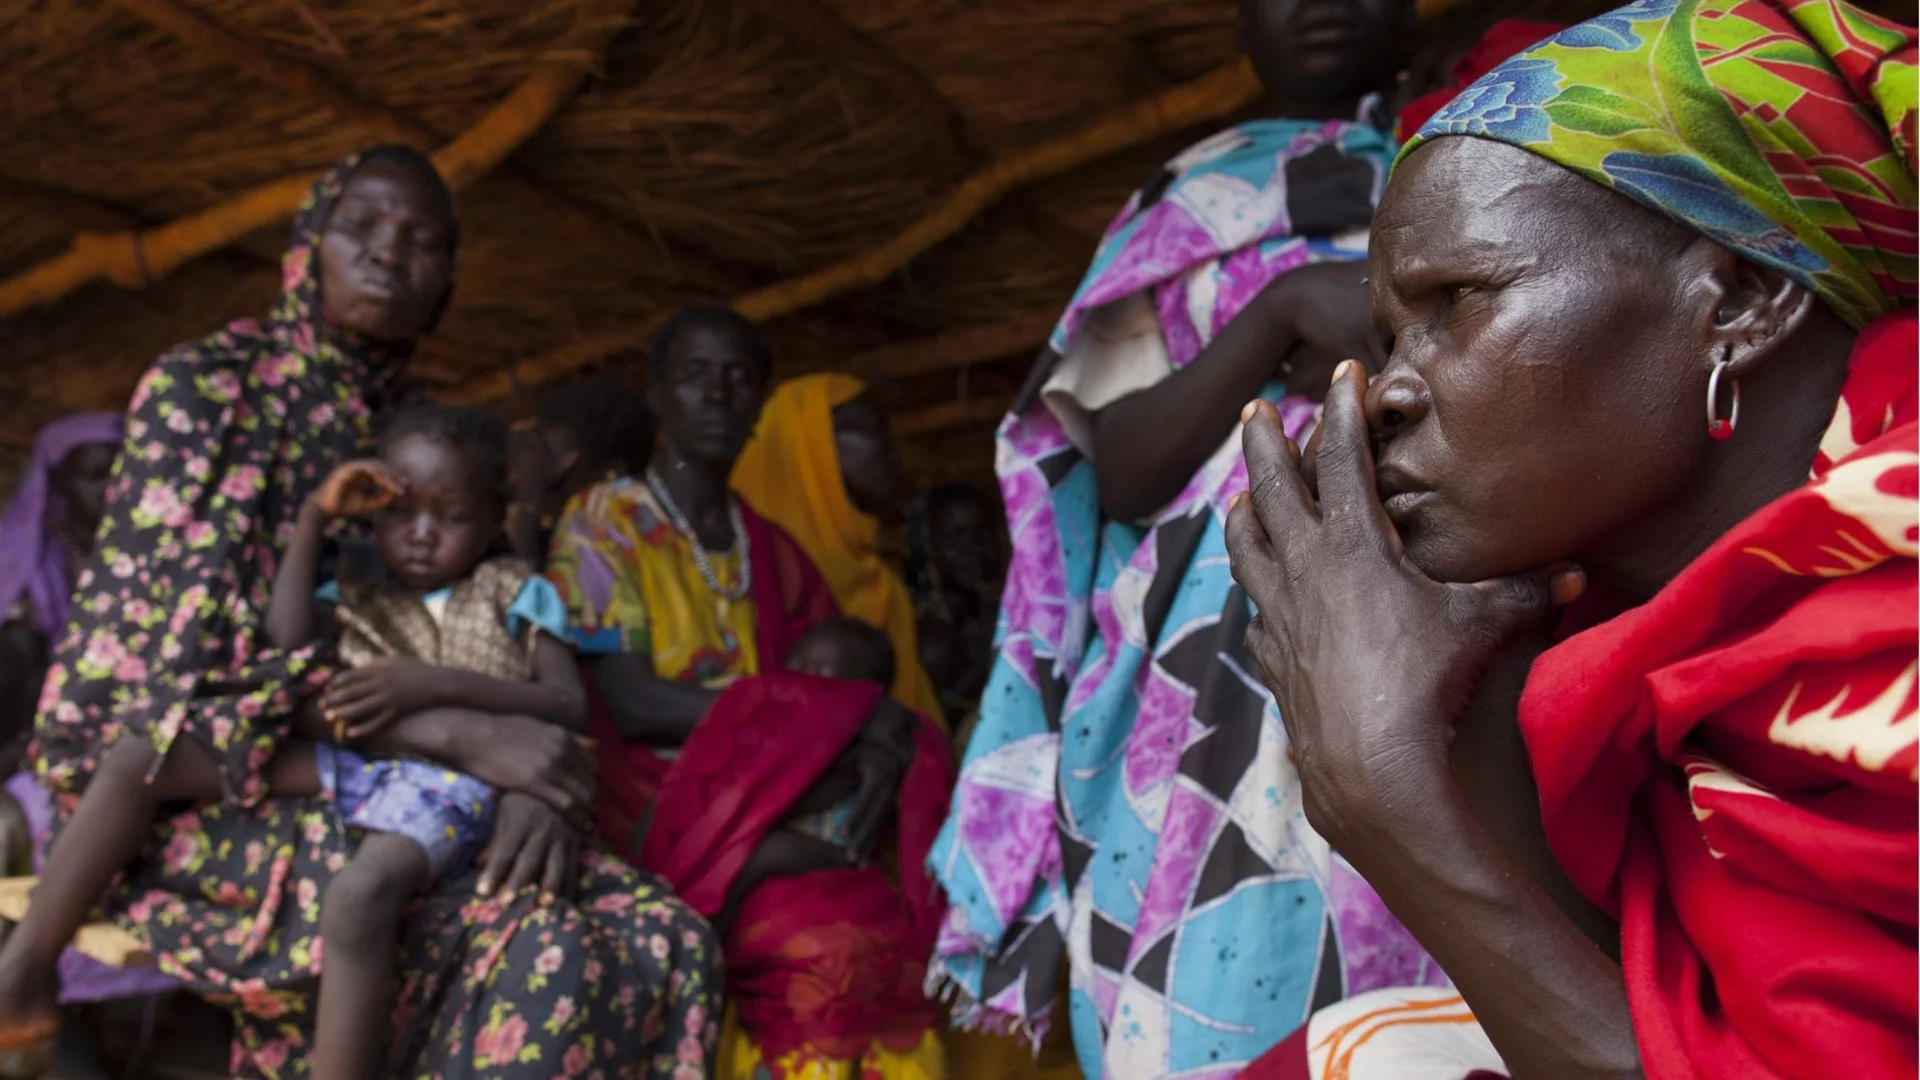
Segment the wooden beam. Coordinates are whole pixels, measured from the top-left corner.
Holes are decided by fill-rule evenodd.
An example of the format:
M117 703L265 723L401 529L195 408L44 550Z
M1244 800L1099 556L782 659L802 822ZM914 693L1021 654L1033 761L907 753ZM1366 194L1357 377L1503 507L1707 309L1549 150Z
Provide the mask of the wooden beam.
M195 214L151 229L113 233L81 233L69 252L0 283L0 317L55 300L94 280L105 278L136 289L189 261L292 214L318 174L302 174L273 181ZM472 126L432 154L436 166L449 185L456 190L489 171L542 126L574 94L587 75L586 68L573 62L542 63L509 95ZM612 32L598 28L591 38L591 50L597 56L611 40ZM625 11L634 0L617 0Z
M1046 341L1059 317L1050 310L1020 317L1008 321L938 335L925 339L886 346L856 355L843 366L846 371L875 381L911 378L999 360L1028 349L1037 349Z
M1257 99L1261 87L1244 57L1196 80L1110 112L1085 128L1006 156L977 170L925 215L885 242L822 268L737 297L733 305L747 317L762 322L814 306L836 295L878 283L960 230L985 210L1018 188L1106 157L1112 153L1231 113ZM505 396L517 385L536 385L557 379L616 352L643 346L659 317L633 321L577 340L562 348L468 383L458 395L461 401L486 401Z
M442 143L448 134L409 114L363 98L319 69L275 52L269 46L180 5L176 0L111 0L122 10L169 34L208 57L363 128L379 139L404 143L422 149ZM636 231L530 173L510 166L501 170L498 178L542 203L545 212L566 217L588 229L605 231L611 225L635 245L655 245L677 275L709 288L731 291L746 289L758 281L753 273L709 254ZM616 29L607 31L593 51L601 56Z

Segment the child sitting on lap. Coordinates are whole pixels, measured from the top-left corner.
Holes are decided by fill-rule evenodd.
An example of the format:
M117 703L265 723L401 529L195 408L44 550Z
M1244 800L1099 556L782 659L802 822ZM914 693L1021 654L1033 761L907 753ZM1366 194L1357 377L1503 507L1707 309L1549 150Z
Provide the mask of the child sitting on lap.
M551 586L516 559L488 556L502 537L506 431L485 410L428 409L397 416L382 438L380 458L342 465L300 512L296 533L275 581L266 625L276 647L299 648L337 622L343 669L326 687L320 703L339 744L287 748L275 764L275 793L309 786L330 796L346 825L364 832L353 858L328 887L321 905L321 934L325 949L310 1074L318 1080L352 1080L377 1074L393 999L392 966L407 904L436 880L465 869L490 836L496 792L483 782L430 762L405 759L369 760L343 745L405 716L439 707L528 715L578 731L585 725L585 699L565 633L565 609ZM370 516L386 581L315 584L322 533L333 518Z

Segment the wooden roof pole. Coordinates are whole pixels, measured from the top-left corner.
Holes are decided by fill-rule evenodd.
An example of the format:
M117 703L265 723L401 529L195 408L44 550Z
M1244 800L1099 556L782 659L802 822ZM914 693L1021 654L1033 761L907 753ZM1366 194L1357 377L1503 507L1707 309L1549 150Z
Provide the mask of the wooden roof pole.
M819 269L736 297L733 305L748 317L762 322L806 308L836 295L879 282L921 254L964 228L969 221L1017 188L1102 158L1115 152L1230 113L1256 99L1261 90L1249 63L1242 58L1195 80L1113 111L1085 128L998 159L973 173L928 213L886 242ZM577 341L484 378L472 380L455 395L461 401L490 401L509 393L517 382L529 385L549 382L622 350L642 345L661 317L635 321Z
M150 229L116 233L80 233L68 252L0 283L0 318L56 299L89 282L104 278L135 289L192 259L233 242L253 230L291 216L318 173L308 173L270 182L198 213ZM542 126L570 98L587 76L586 67L571 63L543 64L473 126L432 154L446 182L456 190L489 171ZM596 56L610 40L611 33L602 33L592 44Z
M269 47L180 5L176 0L110 0L121 9L241 73L314 104L363 127L380 138L423 148L443 142L446 135L420 120L363 98L311 65L277 54ZM757 279L751 272L707 253L649 236L643 241L636 234L635 241L658 246L677 274L706 287L728 290L746 288ZM563 214L596 229L617 228L624 233L633 231L529 173L510 166L499 171L501 179L518 185L528 194L544 202L546 211ZM593 53L603 55L606 41L600 41Z

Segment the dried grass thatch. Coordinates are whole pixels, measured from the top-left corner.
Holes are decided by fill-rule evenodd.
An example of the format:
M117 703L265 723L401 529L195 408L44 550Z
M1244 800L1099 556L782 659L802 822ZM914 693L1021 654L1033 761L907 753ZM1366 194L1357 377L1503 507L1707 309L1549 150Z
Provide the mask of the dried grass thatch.
M660 313L691 300L740 295L874 251L939 207L984 167L1024 155L1119 109L1219 72L1236 58L1231 0L101 0L0 0L0 138L0 280L61 254L75 234L161 225L280 179L304 174L380 137L440 146L472 128L539 71L563 71L585 83L504 162L461 192L467 247L453 309L420 358L423 378L447 393L509 387L512 367L599 336L606 364ZM844 367L884 346L999 324L1037 324L1063 301L1116 204L1168 153L1203 130L1197 122L1140 143L1052 165L982 199L921 249L816 296L766 307L769 334L785 371ZM163 348L262 306L273 287L278 230L268 226L137 290L97 281L0 321L0 474L36 425L69 408L118 407L142 367ZM982 426L1022 373L1025 346L882 383L924 478L983 477L989 460ZM1445 20L1520 12L1574 18L1607 6L1607 0L1457 0ZM1231 98L1231 77L1193 120L1217 125Z

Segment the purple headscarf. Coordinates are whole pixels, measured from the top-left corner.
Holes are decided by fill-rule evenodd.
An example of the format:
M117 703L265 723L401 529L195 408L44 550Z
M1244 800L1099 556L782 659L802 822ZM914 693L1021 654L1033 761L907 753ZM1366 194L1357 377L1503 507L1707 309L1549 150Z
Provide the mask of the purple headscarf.
M89 444L109 444L118 447L123 440L124 418L119 412L73 413L42 428L36 437L31 464L0 522L0 620L23 595L31 599L39 628L50 640L58 637L65 622L72 584L59 539L65 524L65 509L52 484L52 474L72 450Z

